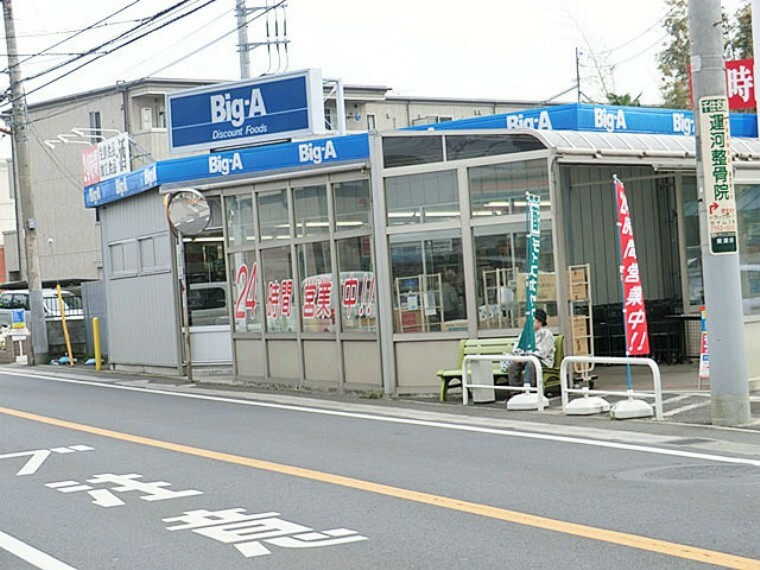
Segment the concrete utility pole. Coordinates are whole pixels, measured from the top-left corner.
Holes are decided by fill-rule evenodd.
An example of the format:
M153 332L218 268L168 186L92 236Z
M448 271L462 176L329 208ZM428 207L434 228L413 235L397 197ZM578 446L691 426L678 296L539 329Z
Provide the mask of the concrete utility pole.
M707 309L707 324L709 348L712 424L725 426L747 424L750 420L749 393L743 325L742 299L737 236L726 229L732 226L730 222L721 228L711 216L718 208L730 214L732 206L735 220L735 209L732 168L729 161L727 166L730 174L727 187L715 185L714 154L702 154L708 150L715 150L714 121L710 127L710 132L704 132L701 117L706 116L705 105L700 105L702 98L709 98L713 101L726 97L726 81L724 69L721 0L689 0L689 22L694 111L697 147L697 176L705 300ZM705 164L705 156L714 163Z
M48 359L48 343L44 313L38 242L30 173L30 162L29 141L26 120L26 101L21 82L12 5L12 0L2 0L5 28L12 102L13 136L18 179L17 191L21 206L21 223L17 224L19 240L23 239L25 244L27 279L30 295L30 325L35 364L46 363Z
M246 79L250 77L250 54L248 44L247 22L246 21L248 13L246 4L246 0L236 0L236 14L238 34L238 47L240 54L240 69L241 79Z

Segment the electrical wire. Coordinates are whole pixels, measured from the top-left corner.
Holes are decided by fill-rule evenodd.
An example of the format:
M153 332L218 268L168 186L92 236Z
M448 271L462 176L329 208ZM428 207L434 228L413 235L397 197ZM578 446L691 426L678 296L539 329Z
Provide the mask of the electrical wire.
M16 34L16 38L27 38L42 37L66 34L70 34L78 31L81 29L70 29L50 31L34 31ZM135 23L143 21L141 17L140 19L136 19L122 20L114 22L105 22L101 24L92 26L92 29L97 29L105 27ZM5 36L0 36L0 39L4 40Z
M82 56L75 57L65 63L34 75L21 79L24 81L31 81L40 77L46 74L57 70L84 57L90 53L97 51L131 35L131 34L152 23L161 17L174 11L190 2L196 3L199 0L180 0L171 6L154 14L143 22L109 40L98 45L85 52Z
M99 59L106 56L148 36L180 20L185 18L198 11L216 2L218 0L207 0L206 2L164 23L157 27L147 31L141 35L131 39L102 53L59 76L27 92L28 96L68 76ZM187 1L183 0L183 3Z
M214 39L193 51L177 59L162 67L153 71L147 75L148 77L153 76L178 63L185 60L208 47L237 32L242 27L247 25L263 16L267 12L262 12L253 16L241 25L237 26L230 31ZM273 10L286 3L288 0L281 0L276 4L272 5L272 7L266 10Z
M157 69L146 75L146 77L154 76L162 71L187 59L216 43L237 32L239 28L247 25L263 16L264 12L252 16L240 25L210 41L196 49L169 63L164 66ZM74 97L69 101L76 104L69 105L65 108L34 119L28 122L31 124L44 121L91 104L91 98L85 94L80 95L84 100L78 103L78 97ZM286 3L288 0L281 0L276 4L269 9L274 9Z
M142 0L133 0L133 1L114 12L92 24L87 26L67 37L42 50L35 55L30 56L20 62L19 61L19 66L38 56L44 54L53 49L69 41L82 34L92 30L94 26L99 25L140 2Z

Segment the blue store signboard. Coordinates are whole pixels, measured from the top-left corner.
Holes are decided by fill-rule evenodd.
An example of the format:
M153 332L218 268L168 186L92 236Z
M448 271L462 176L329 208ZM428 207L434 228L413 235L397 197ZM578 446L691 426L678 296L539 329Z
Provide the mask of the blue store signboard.
M369 139L366 133L354 135L225 151L196 156L160 161L133 172L86 187L84 193L86 207L92 208L138 194L160 185L177 184L186 182L209 183L215 179L248 176L262 173L312 168L333 164L365 161L369 159Z
M319 70L311 69L302 71L198 88L167 94L166 101L170 152L178 152L191 150L223 148L325 133L322 80Z

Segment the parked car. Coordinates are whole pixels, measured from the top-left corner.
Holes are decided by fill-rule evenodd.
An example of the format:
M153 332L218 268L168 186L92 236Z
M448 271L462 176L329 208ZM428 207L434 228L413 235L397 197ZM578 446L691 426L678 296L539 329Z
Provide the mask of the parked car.
M230 325L227 292L227 284L223 282L211 282L209 283L191 283L188 292L188 305L190 313L190 326Z
M30 310L30 306L29 291L25 289L21 290L8 290L0 293L0 309L21 309ZM62 297L64 304L64 313L67 319L83 320L83 308L81 299L69 291L62 291ZM61 312L57 293L55 289L43 289L43 303L46 320L61 320Z

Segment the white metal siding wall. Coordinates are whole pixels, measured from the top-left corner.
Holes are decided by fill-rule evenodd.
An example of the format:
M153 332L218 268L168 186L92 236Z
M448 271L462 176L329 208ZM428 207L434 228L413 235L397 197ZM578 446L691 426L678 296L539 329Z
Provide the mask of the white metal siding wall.
M103 238L103 254L108 303L108 329L110 349L110 362L116 364L132 364L148 366L176 367L178 363L178 328L176 314L176 292L174 274L171 270L172 252L171 241L161 197L155 190L102 207L101 222ZM110 246L117 243L130 244L134 243L136 271L122 271L123 277L114 278ZM157 262L142 260L139 238L155 238Z
M636 247L642 274L642 282L646 300L664 299L680 295L676 285L678 261L676 244L671 241L667 219L673 216L675 206L669 201L668 192L662 189L663 183L653 179L637 180L637 178L654 176L650 167L573 166L562 167L562 191L566 193L567 260L571 264L591 263L593 301L596 306L621 302L620 280L617 270L619 263L617 244L614 196L612 177L614 172L624 182L631 212Z

